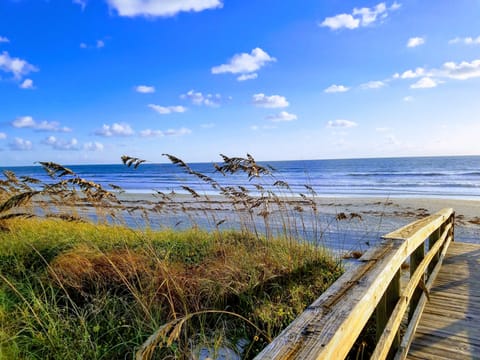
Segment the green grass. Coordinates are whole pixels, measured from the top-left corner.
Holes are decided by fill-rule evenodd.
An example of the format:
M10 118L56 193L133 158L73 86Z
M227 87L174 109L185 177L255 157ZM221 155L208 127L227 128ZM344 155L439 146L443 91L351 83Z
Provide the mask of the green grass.
M192 230L184 231L152 231L57 220L17 219L8 222L8 229L0 233L0 359L133 359L138 348L160 328L153 359L188 358L202 346L218 347L225 345L233 346L240 338L247 341L244 357L251 358L329 286L343 272L339 261L320 248L308 244L278 239L262 239L248 233Z

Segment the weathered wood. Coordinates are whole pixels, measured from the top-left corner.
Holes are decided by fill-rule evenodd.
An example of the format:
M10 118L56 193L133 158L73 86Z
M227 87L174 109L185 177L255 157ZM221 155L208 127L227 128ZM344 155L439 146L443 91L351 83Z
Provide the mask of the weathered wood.
M440 227L431 234L429 238L429 249L433 249L432 248L438 240L440 237L442 232ZM429 266L428 273L430 274L434 268L438 261L440 254L438 253L436 254L435 254Z
M369 251L360 259L361 264L356 265L345 274L326 292L310 306L258 355L256 359L341 359L345 357L375 309L388 289L392 288L392 280L397 278L398 272L403 262L437 229L452 216L453 209L444 209L438 213L417 221L385 236L383 242L376 248ZM391 310L397 302L392 301L389 306ZM385 303L387 305L389 296L387 294Z
M424 258L420 264L419 262L416 272L411 277L409 282L402 293L400 300L397 304L381 337L377 343L377 345L371 359L382 359L386 357L389 352L390 347L398 330L409 303L413 295L418 283L422 277L431 260L442 246L444 241L448 233L446 230L441 238L427 254ZM439 262L438 267L440 268L441 264ZM407 333L404 338L408 336ZM428 290L428 285L426 285L426 286Z
M420 320L421 315L423 311L427 298L426 294L422 294L416 309L410 321L399 348L395 357L395 360L405 359L410 347L416 330ZM442 246L442 251L440 255L439 260L437 264L433 270L428 281L426 285L427 289L431 289L434 281L438 274L440 270L448 248L452 239L449 235L446 240L446 246Z
M398 301L400 298L400 271L397 271L385 293L376 308L376 337L377 343L381 340L391 316L397 305ZM398 328L392 330L390 329L386 331L391 332L391 337L388 339L389 343L390 353L388 349L384 355L395 353L400 343L400 334Z
M421 263L424 257L425 249L424 243L422 243L412 254L410 258L410 275L411 279L417 269L419 264ZM422 282L422 285L425 281L425 269L420 275L419 281L416 283L416 288L413 293L410 302L409 319L411 319L416 308L419 300L422 294L422 290L419 284L419 282Z
M376 320L376 341L378 342L380 339L383 333L389 319L389 315L391 315L387 313L387 294L385 293L382 297L377 306L375 310Z
M480 245L451 242L441 268L431 291L431 299L427 302L413 339L407 359L480 359L480 329L478 325L480 320L480 263Z
M432 259L442 246L445 239L449 231L445 231L441 238L427 254L424 258L421 263L419 263L416 271L411 277L409 282L402 293L401 297L391 315L388 323L382 335L377 341L377 345L371 359L382 359L386 357L393 342L395 334L398 333L398 330L404 315L416 288L426 269ZM453 226L450 223L449 226ZM398 348L399 346L394 347Z

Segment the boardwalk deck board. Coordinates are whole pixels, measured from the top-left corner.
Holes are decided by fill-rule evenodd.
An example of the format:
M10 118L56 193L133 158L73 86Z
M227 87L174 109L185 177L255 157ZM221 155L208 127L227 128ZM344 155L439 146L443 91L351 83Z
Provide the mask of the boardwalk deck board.
M432 290L430 298L424 310L407 358L411 360L426 359L480 359L480 330L478 326L480 319L480 245L452 242Z
M454 209L443 209L438 213L405 226L383 237L384 241L376 248L372 249L359 260L355 267L348 271L310 306L278 337L259 354L258 360L301 360L342 359L348 354L361 330L375 310L376 317L377 343L371 359L382 360L395 353L395 359L417 360L422 359L480 359L480 245L453 242ZM410 277L405 282L403 290L389 294L389 290L403 262L410 259ZM402 322L406 328L399 343L395 341ZM385 299L393 300L394 305L387 315ZM421 290L419 296L415 295L419 287L429 294L428 298ZM413 309L407 322L408 308ZM423 251L428 239L428 253Z

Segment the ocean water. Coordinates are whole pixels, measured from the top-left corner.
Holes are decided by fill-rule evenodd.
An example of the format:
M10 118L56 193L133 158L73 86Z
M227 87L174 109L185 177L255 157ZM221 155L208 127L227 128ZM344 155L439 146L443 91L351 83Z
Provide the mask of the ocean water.
M308 160L260 162L261 165L269 165L274 168L272 175L249 181L245 173L225 176L215 171L212 163L201 163L189 164L192 169L213 178L225 186L240 185L249 187L252 192L258 192L254 185L261 184L287 196L308 192L306 185L312 187L319 196L346 197L350 196L381 197L426 197L472 199L480 199L480 156L465 156L461 157L431 157L385 158L332 160ZM202 194L215 194L215 190L197 178L184 172L180 167L170 164L150 164L146 163L133 170L121 164L107 165L80 165L68 166L80 176L97 182L103 185L114 184L131 193L147 193L156 191L186 193L180 186L187 186ZM0 170L12 170L19 176L30 176L49 180L40 165L27 167L0 167ZM290 191L270 186L278 180L286 181L290 186Z

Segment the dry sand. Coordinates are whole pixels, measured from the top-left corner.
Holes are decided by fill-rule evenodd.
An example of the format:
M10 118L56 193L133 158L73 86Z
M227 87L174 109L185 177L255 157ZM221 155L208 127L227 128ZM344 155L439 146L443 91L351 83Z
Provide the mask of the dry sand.
M453 208L456 213L456 240L460 241L480 243L480 201L472 200L429 198L391 198L369 197L317 197L316 201L318 212L316 226L327 246L334 248L342 248L347 250L355 248L363 248L375 243L381 236L415 220L432 214L444 208ZM206 218L208 213L214 214L214 219L230 219L221 226L228 227L234 220L236 215L225 198L218 196L209 196L207 202L203 197L199 200L187 195L180 195L176 194L173 202L177 210L170 218L164 214L160 215L165 219L169 218L168 226L185 220L185 211ZM151 194L135 194L127 193L120 196L125 204L133 207L140 205L154 206L161 200ZM289 198L285 200L292 206L302 202L302 198ZM312 218L308 218L308 210L304 214L305 223L312 222ZM302 204L307 210L309 205ZM296 217L301 216L294 213Z

